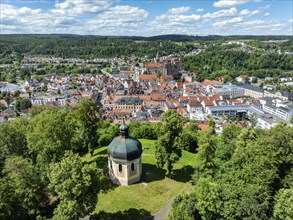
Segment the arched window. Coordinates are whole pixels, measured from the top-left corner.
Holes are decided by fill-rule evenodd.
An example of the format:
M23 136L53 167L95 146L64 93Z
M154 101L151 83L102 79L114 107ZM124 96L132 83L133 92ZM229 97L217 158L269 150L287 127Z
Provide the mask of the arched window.
M131 166L131 171L134 171L135 169L134 163L132 163Z
M123 165L119 164L119 172L122 172L122 166Z

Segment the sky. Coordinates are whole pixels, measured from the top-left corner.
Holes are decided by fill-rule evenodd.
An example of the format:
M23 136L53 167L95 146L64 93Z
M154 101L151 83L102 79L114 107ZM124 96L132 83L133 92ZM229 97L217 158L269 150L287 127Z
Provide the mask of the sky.
M67 34L92 35L123 36L151 36L169 34L175 34L198 35L202 36L211 35L293 35L293 0L192 0L188 1L180 0L130 0L126 1L122 0L0 0L0 34L50 34L54 33Z

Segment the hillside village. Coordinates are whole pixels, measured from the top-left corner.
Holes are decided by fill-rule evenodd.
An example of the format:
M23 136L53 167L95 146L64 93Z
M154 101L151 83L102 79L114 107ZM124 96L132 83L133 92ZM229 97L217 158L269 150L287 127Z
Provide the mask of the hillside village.
M103 119L108 119L114 122L121 122L122 118L127 118L128 121L140 121L159 122L161 114L170 109L175 109L186 119L199 121L199 128L206 130L209 119L213 119L216 123L216 132L219 134L228 121L237 121L244 126L252 125L267 129L273 127L281 121L291 125L290 121L293 115L293 94L287 91L270 91L269 85L262 88L247 83L256 78L243 74L235 79L236 85L230 82L224 83L222 78L215 80L206 79L201 83L194 80L195 73L183 71L180 58L172 56L160 57L154 59L141 63L133 61L126 62L121 59L112 59L94 60L98 62L105 61L113 63L111 68L106 68L97 74L86 73L77 75L59 76L55 74L46 74L41 82L33 78L22 84L9 84L2 81L0 91L13 93L20 91L19 98L29 99L33 105L66 106L74 108L79 99L90 98L98 104L103 114ZM12 97L9 101L1 98L0 103L8 109L0 112L0 121L11 120L15 115L15 101ZM61 58L24 57L22 61L22 67L34 66L38 63L59 63L65 60ZM81 59L67 59L66 62L86 62ZM290 83L291 78L283 78L284 83ZM23 110L20 115L25 115L29 111ZM84 65L94 65L85 63Z

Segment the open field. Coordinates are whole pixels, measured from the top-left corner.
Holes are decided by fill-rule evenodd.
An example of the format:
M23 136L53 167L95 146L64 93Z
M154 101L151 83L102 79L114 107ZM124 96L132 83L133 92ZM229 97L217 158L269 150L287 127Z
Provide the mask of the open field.
M184 151L181 159L174 167L174 175L173 179L165 177L166 170L156 167L155 152L154 141L150 140L140 139L143 146L142 163L143 161L143 170L141 182L130 186L117 186L107 182L102 186L103 190L98 194L98 204L94 212L105 218L124 219L129 219L129 216L137 218L140 218L154 214L166 205L174 196L179 194L189 187L191 184L190 182L193 171L193 165L195 162L195 155L191 153ZM107 147L103 147L95 150L93 158L88 155L83 159L88 162L96 160L98 165L106 170L107 158L106 151Z

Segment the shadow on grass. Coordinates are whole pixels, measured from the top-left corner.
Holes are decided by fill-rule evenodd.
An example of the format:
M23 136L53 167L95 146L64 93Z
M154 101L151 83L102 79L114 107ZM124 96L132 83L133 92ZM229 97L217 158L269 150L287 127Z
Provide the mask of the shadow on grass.
M113 190L117 187L119 186L115 184L114 184L109 177L108 173L107 173L105 174L104 175L104 176L100 181L99 185L100 189L101 192L106 193Z
M90 217L90 220L128 220L132 219L139 220L152 220L153 218L150 212L146 210L142 209L138 209L130 208L130 209L122 211L119 211L115 213L108 213L103 211L98 214L99 215L94 215Z
M142 166L142 173L141 182L145 182L147 183L156 181L161 180L165 178L165 175L166 171L164 169L160 168L159 169L156 165L143 163Z
M189 182L192 178L192 176L194 172L194 168L192 166L188 165L181 168L182 169L173 170L172 176L172 180L173 179L177 181L184 182Z
M102 192L107 192L115 189L118 185L114 184L111 180L109 176L108 169L108 156L103 153L99 153L95 155L100 155L94 159L93 162L95 162L98 168L102 169L103 173L103 175L100 181L99 187Z

